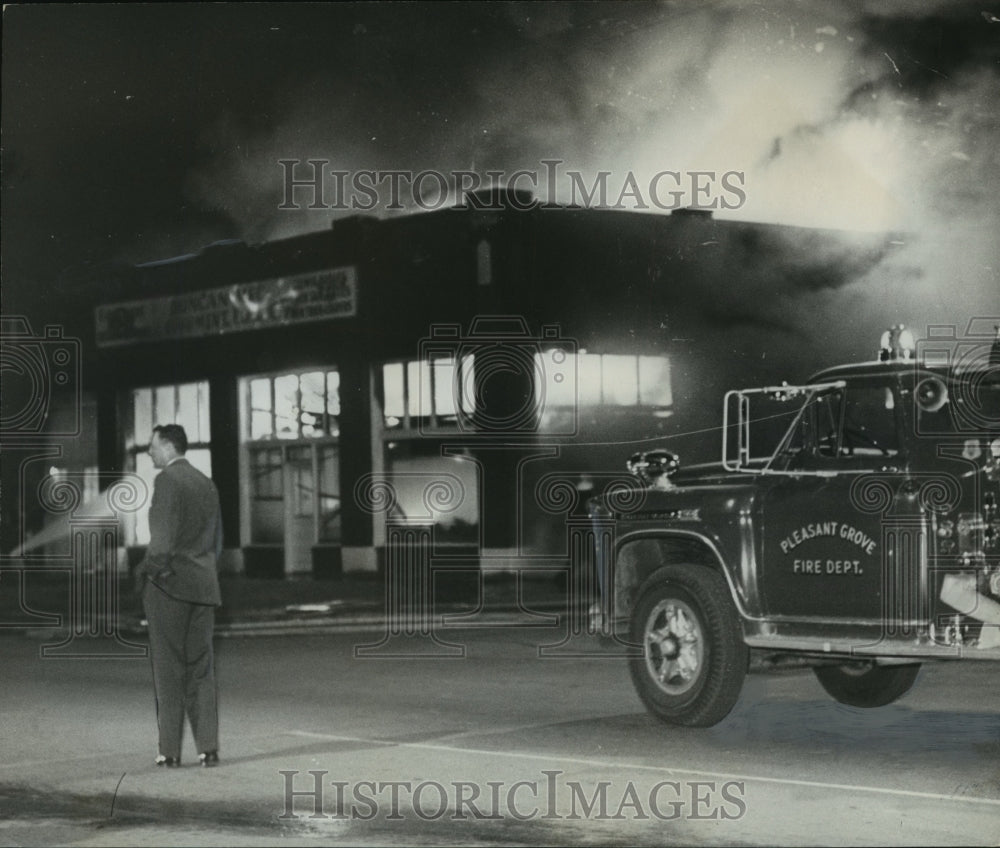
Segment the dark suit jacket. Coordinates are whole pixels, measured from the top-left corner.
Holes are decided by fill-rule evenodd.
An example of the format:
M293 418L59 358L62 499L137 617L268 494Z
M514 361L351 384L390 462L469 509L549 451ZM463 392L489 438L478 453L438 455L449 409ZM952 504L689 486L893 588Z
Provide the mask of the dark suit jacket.
M217 561L222 548L222 527L218 492L213 482L182 457L163 468L154 480L154 489L149 515L151 540L144 559L138 568L137 577L141 588L147 578L170 596L182 601L217 606L221 601L217 572Z

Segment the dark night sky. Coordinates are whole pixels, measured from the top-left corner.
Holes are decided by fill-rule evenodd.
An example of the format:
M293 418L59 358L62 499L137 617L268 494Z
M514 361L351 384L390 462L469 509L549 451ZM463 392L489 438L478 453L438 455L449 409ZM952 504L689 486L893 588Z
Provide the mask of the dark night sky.
M746 171L748 203L727 217L795 224L907 232L906 245L880 266L836 290L817 292L798 305L847 329L860 315L917 325L998 313L1000 255L1000 6L994 3L814 2L576 3L90 5L6 7L3 22L3 300L5 314L26 312L36 324L57 313L54 281L89 262L150 260L189 252L220 238L265 239L328 227L332 211L281 212L281 158L325 158L339 168L537 169L542 158L557 157L588 175L602 170L648 178L659 169Z

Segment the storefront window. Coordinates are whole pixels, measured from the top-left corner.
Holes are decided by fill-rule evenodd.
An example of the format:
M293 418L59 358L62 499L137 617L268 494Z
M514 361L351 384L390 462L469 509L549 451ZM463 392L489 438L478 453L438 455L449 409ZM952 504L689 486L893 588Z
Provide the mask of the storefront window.
M282 452L280 448L254 450L250 456L251 526L251 541L255 543L280 543L284 536L284 486Z
M653 356L639 356L638 361L638 374L639 404L643 406L668 407L672 405L672 390L670 376L669 359L665 357Z
M668 357L581 353L567 356L568 364L560 369L562 380L548 382L544 400L545 409L564 406L669 407L672 403L669 363ZM546 362L539 353L536 357L536 367L541 375L545 375Z
M541 414L541 427L562 411L590 407L631 407L660 410L673 405L668 357L609 354L566 353L555 349L534 354L535 407ZM456 400L465 416L473 413L481 386L476 386L475 358L469 354L456 365L456 359L447 357L386 363L382 368L383 410L385 429L417 429L418 425L447 428L457 424ZM509 364L516 368L517 359L511 359Z
M326 407L325 400L325 377L323 372L309 372L300 376L302 436L308 438L324 435L324 424Z
M244 431L251 440L316 438L339 435L338 417L340 413L339 388L339 373L334 370L311 370L303 372L251 378L245 382L249 413Z
M315 507L315 484L312 461L313 451L312 446L289 448L287 452L289 470L291 474L292 500L292 508L296 517L301 518L312 517Z
M475 544L479 539L479 468L469 457L458 455L442 455L440 441L433 439L388 440L385 444L385 464L386 480L393 488L394 504L387 521L425 521L436 525L435 540L444 543ZM431 486L443 497L440 502L427 495Z
M189 443L186 457L189 462L208 476L212 473L210 421L209 414L209 387L207 381L193 383L137 388L130 392L126 420L132 424L126 430L127 466L143 479L151 496L156 471L147 450L153 427L166 424L178 424L184 427ZM148 502L136 512L124 531L127 544L144 545L149 543Z
M602 399L605 404L619 406L633 406L638 404L638 357L618 355L605 355L601 357L602 371Z
M272 381L268 379L256 379L249 382L250 400L250 438L254 440L271 437L273 433L273 416Z
M274 398L275 404L274 435L280 438L298 438L300 434L299 429L301 422L301 410L298 399L298 375L285 375L274 379Z
M319 497L319 540L325 542L339 542L341 538L341 509L339 451L336 445L326 445L319 449L319 474L320 478Z
M152 413L153 409L152 400L152 389L145 388L133 390L131 399L132 417L133 425L128 438L129 447L134 447L137 442L141 443L149 438L152 431L153 423Z
M385 363L382 368L383 408L385 427L390 428L415 428L419 425L448 428L457 426L458 406L466 416L475 410L475 386L474 357L470 355L460 359L449 357L436 357L430 360Z

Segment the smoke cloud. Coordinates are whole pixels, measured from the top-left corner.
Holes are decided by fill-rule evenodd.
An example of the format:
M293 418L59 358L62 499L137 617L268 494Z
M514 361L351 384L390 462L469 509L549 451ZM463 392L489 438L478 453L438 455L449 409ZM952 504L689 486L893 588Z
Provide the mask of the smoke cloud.
M220 154L189 176L188 189L196 201L227 212L250 241L285 236L329 226L330 210L278 211L284 182L277 160L321 158L337 169L540 170L542 160L556 157L591 180L606 170L618 186L629 173L644 187L658 171L744 171L746 202L740 209L715 213L727 218L864 232L896 233L896 248L874 263L832 256L837 265L806 282L792 306L793 322L805 327L817 314L875 335L887 324L965 323L973 315L996 310L1000 200L997 182L1000 129L996 107L1000 29L977 5L950 4L928 11L916 2L865 6L827 4L516 4L473 11L439 31L433 22L414 21L405 53L410 69L394 56L388 16L357 22L349 35L360 64L349 74L317 72L272 95L273 126L255 129L227 114L207 131L208 142ZM448 55L452 67L422 62L413 44ZM542 182L537 193L544 201L569 202L567 183L551 198Z
M746 201L739 209L717 209L716 217L843 230L843 250L830 250L826 272L790 274L789 307L759 309L761 322L804 330L811 322L872 334L891 324L966 323L971 316L997 311L1000 128L996 96L1000 73L1000 10L972 3L876 2L667 2L655 3L292 4L14 7L4 16L4 301L28 312L62 271L113 258L136 262L189 252L221 237L258 241L326 228L339 211L278 209L283 197L282 159L325 159L338 170L538 170L543 159L558 159L589 182L604 171L618 187L629 174L643 187L660 171L742 171ZM888 233L897 244L873 263L851 256L863 234ZM573 199L565 180L550 197L543 181L539 199L566 203ZM802 236L792 235L788 263L801 267ZM738 300L717 280L712 298ZM764 267L754 288L769 291Z

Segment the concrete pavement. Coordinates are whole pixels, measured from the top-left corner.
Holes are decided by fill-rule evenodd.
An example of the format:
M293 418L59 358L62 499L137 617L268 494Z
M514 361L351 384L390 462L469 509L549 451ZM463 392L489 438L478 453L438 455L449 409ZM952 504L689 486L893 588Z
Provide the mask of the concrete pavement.
M218 640L224 730L223 762L216 770L197 767L189 735L180 770L155 768L155 731L148 661L46 661L36 642L11 633L0 636L3 676L0 742L0 845L514 844L997 844L996 715L988 709L994 682L972 664L940 664L901 702L879 711L850 711L830 701L807 670L751 676L735 713L718 727L702 730L665 728L646 714L630 686L627 664L592 639L593 657L540 658L537 648L554 637L548 629L446 632L468 650L460 657L422 658L418 638L397 646L413 655L358 658L357 647L374 641L370 635ZM735 818L706 818L691 800L678 819L645 818L629 806L618 819L612 814L634 785L644 806L652 785L681 781L682 788L738 786L746 806L726 807ZM490 808L492 786L500 787L501 819L462 818L458 786L479 786L481 810ZM569 783L578 782L589 798L600 785L609 789L609 813L573 814ZM559 781L558 815L549 818L547 782L550 773ZM407 786L396 816L389 788L401 781ZM380 799L376 816L353 792ZM446 809L436 818L438 785L445 788ZM337 782L348 786L345 809L337 802ZM541 813L529 821L520 820L539 800ZM318 772L324 796L317 800L312 772ZM289 779L296 794L288 814ZM429 787L417 806L416 786ZM543 787L537 797L524 781Z

